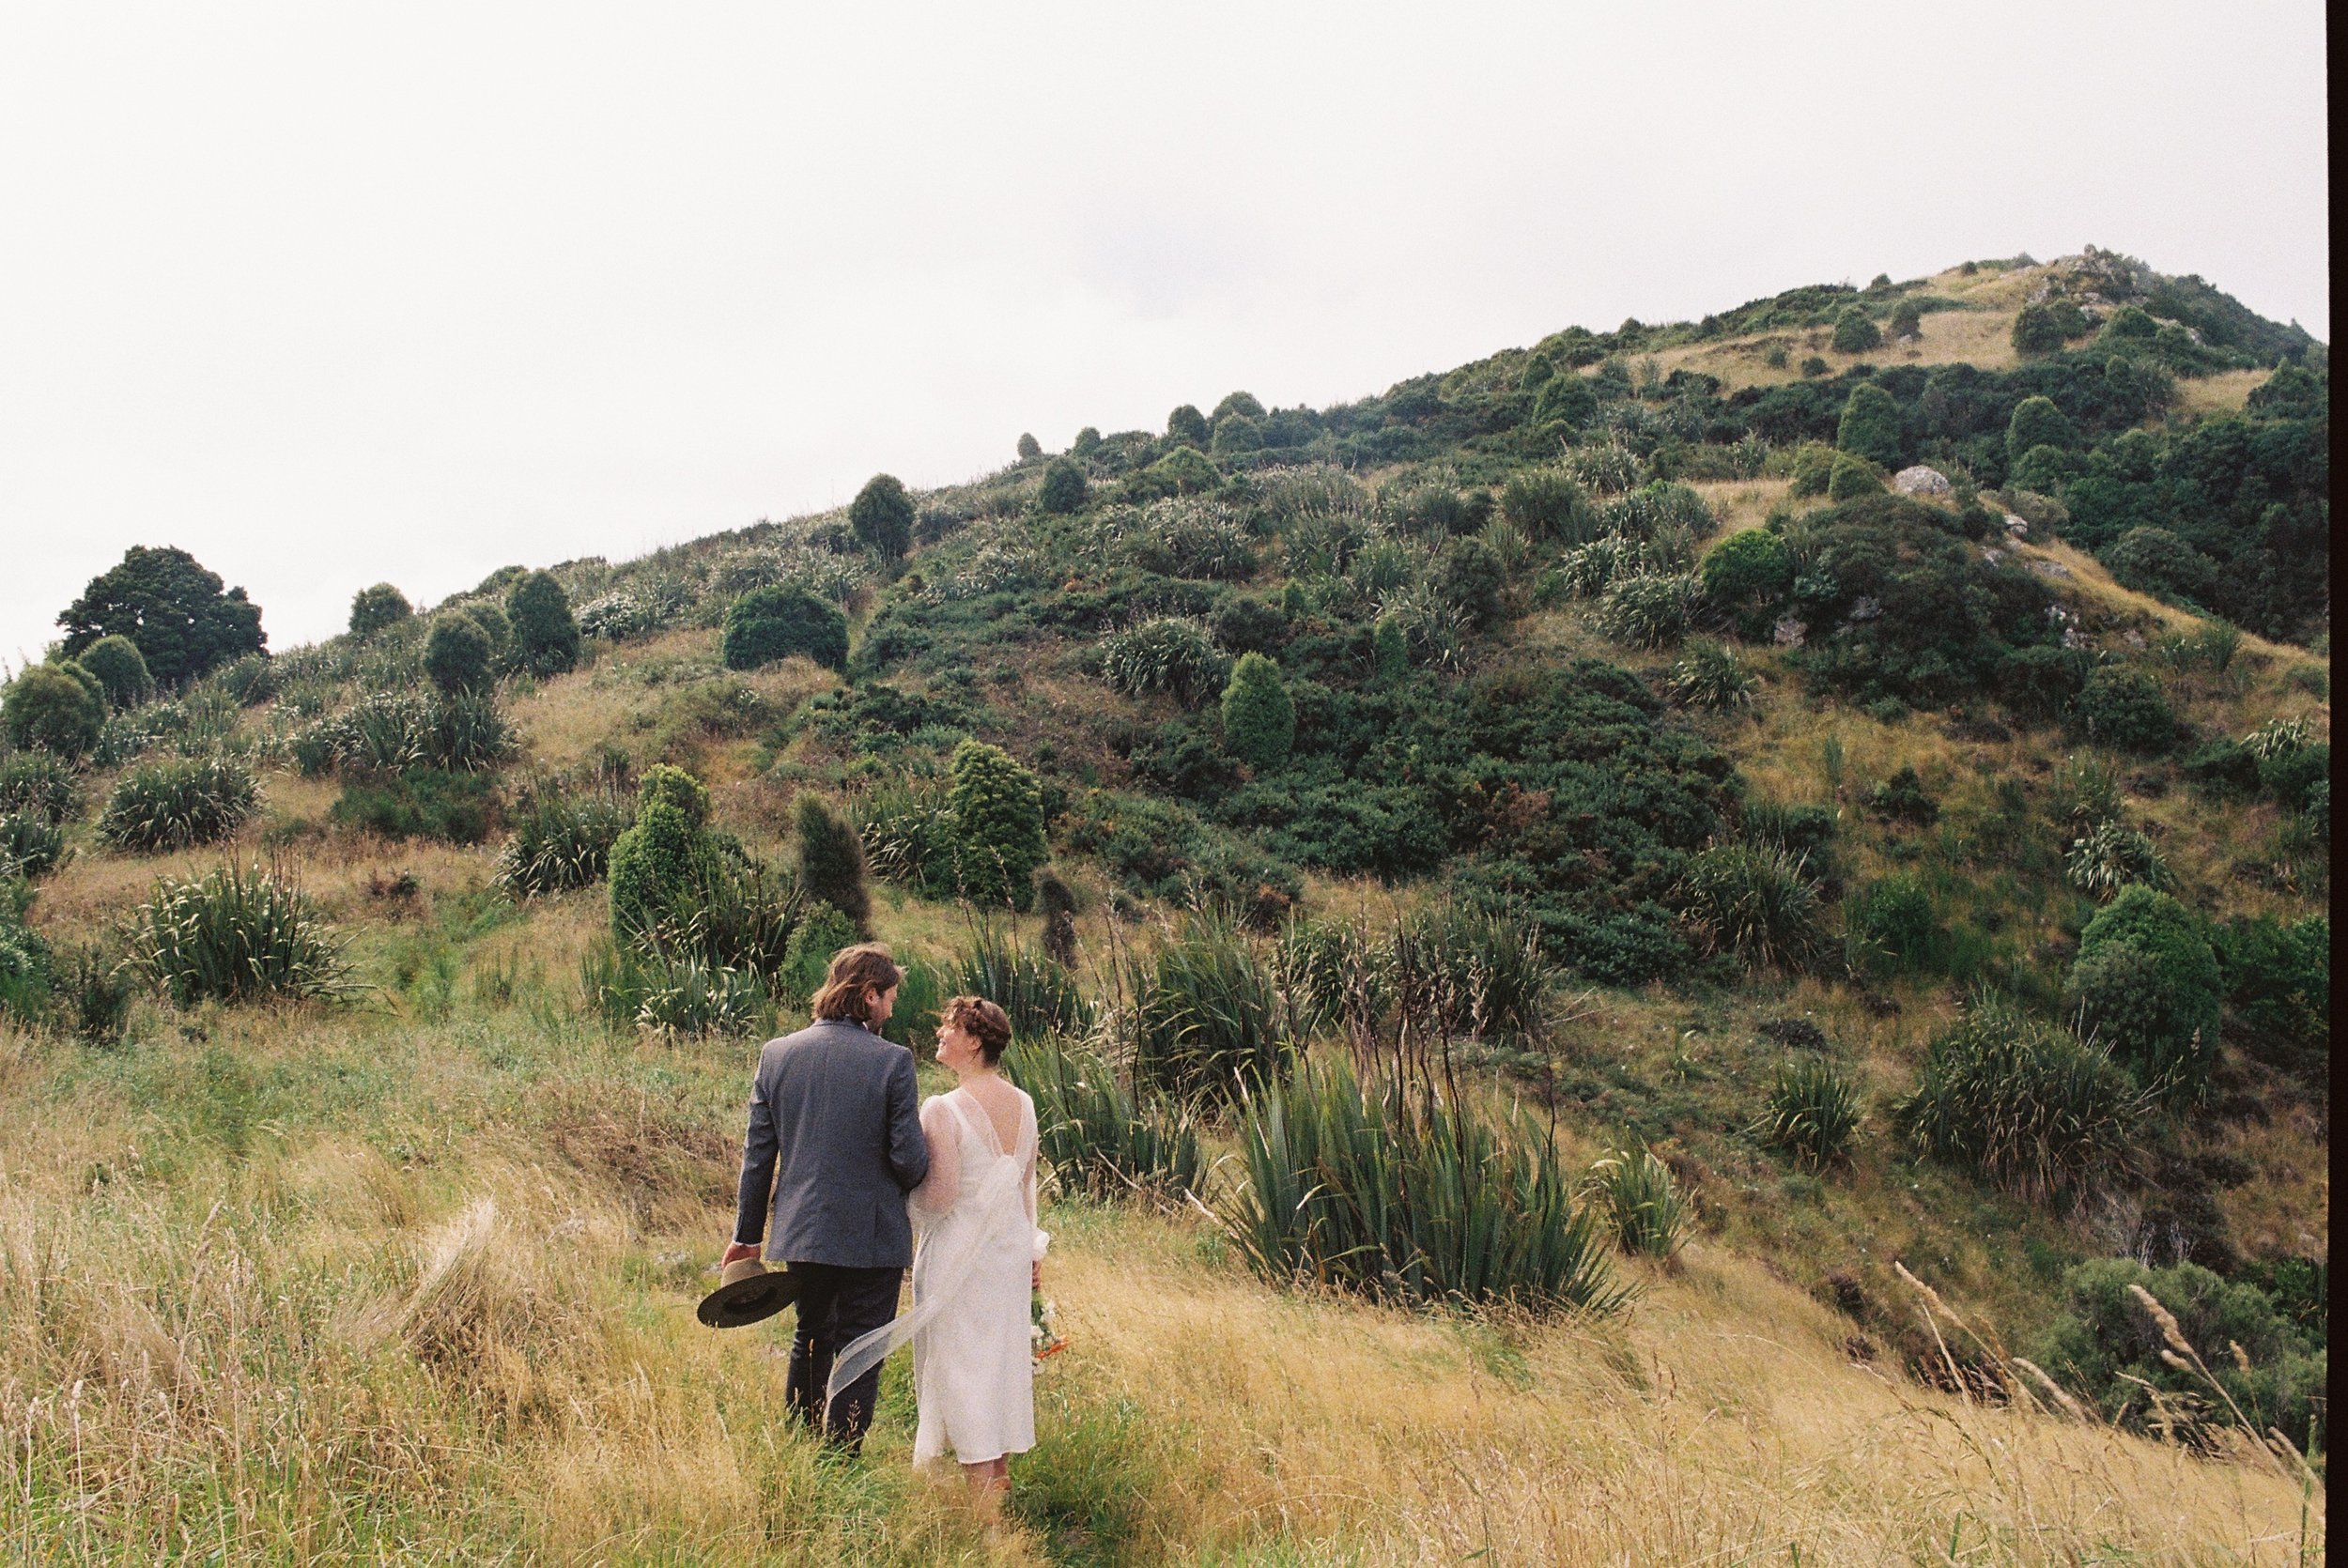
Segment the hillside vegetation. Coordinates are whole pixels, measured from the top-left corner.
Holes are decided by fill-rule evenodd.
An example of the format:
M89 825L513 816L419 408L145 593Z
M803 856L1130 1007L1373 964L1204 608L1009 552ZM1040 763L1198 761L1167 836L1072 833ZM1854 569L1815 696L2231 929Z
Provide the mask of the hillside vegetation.
M0 1540L27 1560L1135 1561L2316 1561L2324 1552L2328 1194L2328 351L2208 286L2095 250L1785 293L1691 323L1574 330L1338 407L1180 407L1162 432L1085 432L966 484L919 492L879 475L842 512L761 524L635 560L511 568L424 612L388 583L358 592L348 636L270 656L245 597L178 550L136 551L66 612L64 645L8 686L0 780ZM911 971L891 1033L924 1053L938 1001L980 989L1010 1008L1053 1176L1047 1285L1073 1346L1039 1371L1039 1432L1000 1530L905 1472L911 1380L892 1363L867 1462L842 1465L780 1423L781 1329L713 1336L689 1318L728 1232L743 1093L758 1041L798 1022L826 954L862 933L889 942Z

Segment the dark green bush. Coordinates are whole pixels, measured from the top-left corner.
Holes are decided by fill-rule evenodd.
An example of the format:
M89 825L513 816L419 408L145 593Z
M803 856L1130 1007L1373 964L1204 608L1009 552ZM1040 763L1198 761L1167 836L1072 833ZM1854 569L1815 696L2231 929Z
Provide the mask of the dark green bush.
M1888 326L1890 337L1896 342L1921 336L1921 311L1915 300L1904 298L1894 307L1890 316Z
M422 769L347 782L329 815L338 824L390 839L426 838L463 846L483 842L495 827L499 806L497 787L492 777L485 774Z
M1234 756L1257 768L1275 767L1287 759L1295 735L1295 708L1277 666L1260 653L1251 653L1241 656L1222 697L1221 715L1225 744Z
M1597 513L1584 487L1568 474L1558 469L1532 469L1514 472L1500 493L1498 504L1503 515L1534 540L1568 545L1581 545L1595 536L1598 524Z
M132 912L125 931L128 965L182 1007L212 998L227 1003L340 999L363 989L349 980L341 939L297 886L263 870L229 864L198 879L162 878L147 899Z
M794 654L806 656L820 666L842 672L846 669L849 636L845 615L835 606L795 585L775 584L752 590L727 609L722 637L722 659L729 669L752 669Z
M427 676L440 691L453 695L486 691L493 683L491 640L479 625L468 617L446 615L435 620L425 644L425 667Z
M472 623L488 639L493 668L503 668L511 664L514 652L514 637L512 623L502 608L495 601L474 600L459 606L454 612Z
M1214 491L1221 484L1221 474L1204 453L1190 445L1181 445L1172 449L1127 483L1126 491L1134 500L1142 500L1179 495L1205 494Z
M1186 404L1177 407L1167 417L1166 435L1168 443L1202 450L1210 440L1210 429L1207 418L1194 406Z
M1899 410L1890 393L1872 382L1861 382L1850 391L1837 425L1836 448L1884 469L1899 467L1902 447Z
M1048 859L1039 783L1034 775L997 746L966 739L955 748L950 762L951 782L947 799L958 857L961 897L982 906L1005 906L1023 913L1033 903L1033 873Z
M1854 354L1865 352L1880 346L1882 340L1881 332L1862 307L1854 304L1846 307L1837 316L1831 346L1836 353Z
M1833 461L1826 493L1831 501L1845 502L1885 492L1886 487L1873 468L1854 455L1846 453L1837 456Z
M1599 402L1597 392L1589 379L1575 374L1566 373L1554 376L1541 385L1535 399L1531 418L1534 424L1560 424L1571 430L1580 430L1597 416Z
M0 721L5 723L10 744L19 748L41 748L67 760L79 759L96 744L106 713L101 688L69 659L29 667L22 671L0 697Z
M1805 357L1799 368L1801 376L1806 378L1819 378L1831 375L1831 365L1822 358L1815 355Z
M2254 1052L2264 1059L2294 1070L2318 1070L2328 1063L2329 967L2329 916L2319 914L2287 924L2268 915L2236 918L2218 928L2215 945L2229 1007Z
M1797 498L1823 496L1827 492L1838 454L1835 450L1821 443L1810 442L1796 449L1792 457L1790 493Z
M2173 532L2155 527L2138 527L2097 552L2101 561L2122 585L2153 594L2173 596L2205 604L2213 598L2218 573L2217 563Z
M797 879L808 896L840 911L861 936L871 930L871 907L863 847L853 825L818 794L802 792L794 806Z
M2178 722L2159 685L2139 669L2121 662L2097 666L2088 673L2070 712L2073 725L2084 738L2096 744L2141 753L2164 752L2176 742Z
M138 546L128 549L121 562L90 581L82 596L60 615L59 623L67 629L62 651L70 657L106 635L122 634L137 645L157 683L175 687L232 660L265 648L259 607L251 604L241 587L224 590L223 580L181 548Z
M1436 552L1430 576L1434 589L1444 602L1460 610L1469 627L1482 630L1500 620L1506 572L1492 548L1477 537L1449 539Z
M384 581L360 591L353 596L348 620L348 632L353 638L363 640L391 626L409 618L413 612L410 603L395 586Z
M1707 598L1725 611L1771 606L1791 589L1795 573L1793 558L1781 537L1757 527L1728 534L1707 551L1701 561L1700 576Z
M99 681L109 707L116 711L131 709L153 699L156 685L135 643L117 634L97 639L78 656L76 662Z
M1037 493L1037 505L1045 513L1058 515L1074 514L1083 509L1090 488L1082 468L1069 458L1059 458L1046 467Z
M141 765L127 771L116 784L98 823L99 836L111 846L126 851L152 853L219 841L234 835L258 807L259 792L252 772L241 762L226 758L179 758Z
M1846 1075L1821 1058L1806 1057L1780 1064L1762 1115L1753 1131L1764 1145L1782 1151L1804 1167L1819 1171L1845 1161L1863 1115L1858 1089Z
M2288 810L2301 812L2309 809L2318 788L2328 783L2328 744L2317 743L2275 751L2258 761L2258 776L2261 787Z
M579 651L579 635L566 593L549 573L542 571L530 573L514 582L505 598L505 613L512 627L516 663L528 672L541 676L564 672L576 667Z
M850 503L848 518L852 532L859 545L888 560L902 558L911 547L916 516L914 504L901 481L884 472L870 479Z
M1863 885L1844 901L1846 959L1852 968L1885 975L1937 968L1943 962L1948 937L1930 894L1914 877L1895 875Z
M2032 1200L2078 1192L2124 1164L2138 1139L2146 1106L2126 1075L2101 1052L2028 1018L2006 1002L1985 996L1974 1001L1956 1028L1932 1041L1917 1088L1892 1107L1893 1128L1916 1153L1956 1164L2008 1191Z
M2078 445L2078 433L2074 423L2052 400L2041 394L2026 397L2016 404L2009 419L2004 438L2008 461L2016 460L2034 448L2047 445L2065 452Z
M1214 421L1209 450L1215 456L1228 456L1259 451L1265 445L1262 429L1256 420L1241 413L1228 413Z
M1022 433L1016 443L1016 454L1020 460L1027 461L1041 457L1043 453L1040 443L1032 433Z
M716 848L703 824L708 796L699 781L674 768L657 767L648 771L640 788L636 822L612 842L608 860L610 918L613 933L623 944L645 942L665 923L689 912L688 902L694 893L722 878Z
M1281 606L1252 595L1235 594L1217 608L1211 622L1213 641L1237 653L1258 653L1268 654L1275 653L1289 634L1290 618Z
M1939 814L1939 803L1926 790L1912 765L1904 764L1893 775L1879 783L1869 794L1867 803L1870 809L1890 820L1916 825L1928 825L1937 821Z
M1536 352L1529 358L1520 377L1519 384L1521 389L1528 392L1536 391L1556 374L1555 366L1547 355Z
M2198 1097L2218 1051L2220 1009L2225 986L2203 922L2173 898L2139 884L2124 888L2085 928L2064 995L2064 1006L2078 1020L2080 1032L2098 1042L2149 1087L2161 1093Z
M2078 306L2068 300L2055 300L2026 305L2018 313L2010 337L2016 353L2030 359L2059 353L2067 340L2085 335L2090 327Z

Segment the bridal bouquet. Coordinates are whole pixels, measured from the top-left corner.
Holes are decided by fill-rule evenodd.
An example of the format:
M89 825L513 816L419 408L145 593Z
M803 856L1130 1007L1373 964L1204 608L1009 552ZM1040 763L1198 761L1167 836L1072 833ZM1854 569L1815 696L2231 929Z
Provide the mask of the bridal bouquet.
M1057 1331L1055 1304L1038 1291L1031 1294L1031 1319L1030 1331L1031 1352L1034 1361L1038 1363L1066 1348L1069 1342Z

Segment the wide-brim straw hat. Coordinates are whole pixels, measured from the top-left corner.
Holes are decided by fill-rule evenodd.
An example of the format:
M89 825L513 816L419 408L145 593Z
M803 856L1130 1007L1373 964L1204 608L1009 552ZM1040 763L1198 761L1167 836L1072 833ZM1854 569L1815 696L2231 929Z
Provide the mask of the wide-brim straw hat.
M699 1303L695 1314L703 1325L719 1329L746 1326L776 1314L795 1301L800 1281L786 1268L770 1269L760 1258L750 1257L736 1260L723 1268L720 1284Z

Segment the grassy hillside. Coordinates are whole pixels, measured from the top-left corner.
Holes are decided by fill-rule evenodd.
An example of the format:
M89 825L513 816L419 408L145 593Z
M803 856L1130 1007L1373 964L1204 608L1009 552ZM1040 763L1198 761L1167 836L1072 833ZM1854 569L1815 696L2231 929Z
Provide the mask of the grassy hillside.
M1781 295L1692 323L1576 330L1335 409L1178 408L1166 432L1087 433L967 484L744 530L629 561L509 571L423 616L378 596L363 635L232 664L160 695L88 650L110 712L0 757L0 1540L25 1560L1137 1561L2311 1560L2322 1555L2328 1205L2328 355L2207 286L2099 253ZM1049 1282L1074 1345L1039 1374L1041 1448L1018 1466L1008 1530L904 1473L911 1390L892 1364L870 1463L840 1465L780 1425L780 1330L713 1336L689 1320L727 1233L744 1083L760 1038L792 1022L857 894L820 860L824 803L869 861L870 927L911 964L901 1036L960 985L1016 1000L1015 1064L1055 1130ZM1390 1203L1414 1227L1347 1252L1359 1163L1267 1153L1271 1100L1292 1127L1346 1115L1398 1160L1491 1140L1457 1178L1418 1166ZM61 662L10 689L9 720L85 700ZM2175 1366L2129 1284L2151 1285L2216 1374ZM277 969L220 931L239 917L273 933ZM1920 463L1946 484L1895 496L1891 474ZM1454 1230L1438 1191L1493 1222ZM253 880L173 892L231 865Z

